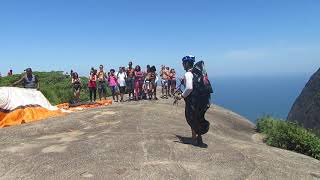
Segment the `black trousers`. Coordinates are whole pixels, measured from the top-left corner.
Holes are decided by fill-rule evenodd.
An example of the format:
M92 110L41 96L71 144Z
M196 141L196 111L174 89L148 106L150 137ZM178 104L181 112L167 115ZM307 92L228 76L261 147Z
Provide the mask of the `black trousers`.
M205 115L210 106L210 100L208 96L198 96L193 98L190 94L185 100L185 115L187 123L188 123L192 130L194 130L197 134L201 135L205 134L209 131L210 123L205 119Z
M92 103L92 100L96 101L96 98L97 88L89 87L89 90L90 100Z

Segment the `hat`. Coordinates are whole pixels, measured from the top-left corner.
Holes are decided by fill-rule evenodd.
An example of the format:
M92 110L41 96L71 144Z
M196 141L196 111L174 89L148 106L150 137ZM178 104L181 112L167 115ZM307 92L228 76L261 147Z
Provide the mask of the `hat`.
M184 62L190 62L194 63L195 61L195 56L189 55L182 58L183 63Z

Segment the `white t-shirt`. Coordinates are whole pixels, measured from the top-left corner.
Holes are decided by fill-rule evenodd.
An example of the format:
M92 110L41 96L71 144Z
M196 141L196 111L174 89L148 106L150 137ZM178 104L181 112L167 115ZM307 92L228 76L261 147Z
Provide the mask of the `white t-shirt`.
M117 74L117 79L120 87L122 87L126 86L126 80L125 80L127 77L126 73L124 72L120 73Z
M185 89L182 95L185 98L189 96L193 90L193 74L190 72L186 72L188 73L185 73L184 79L185 85Z

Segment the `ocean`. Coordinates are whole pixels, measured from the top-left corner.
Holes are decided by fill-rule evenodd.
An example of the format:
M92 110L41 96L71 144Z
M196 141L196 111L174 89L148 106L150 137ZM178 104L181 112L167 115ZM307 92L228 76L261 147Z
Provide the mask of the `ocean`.
M214 77L210 78L214 89L214 93L212 97L212 102L218 105L231 110L245 117L255 124L257 118L268 115L285 120L295 100L299 95L310 77L310 75L296 75L294 76L285 76L263 77Z

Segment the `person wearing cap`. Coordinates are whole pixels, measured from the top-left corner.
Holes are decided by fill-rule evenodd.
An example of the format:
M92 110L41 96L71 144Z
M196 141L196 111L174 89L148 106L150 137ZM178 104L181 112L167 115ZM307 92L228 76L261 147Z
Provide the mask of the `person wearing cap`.
M199 117L200 117L198 110L195 107L196 105L192 98L193 86L193 75L192 70L194 66L195 61L195 57L190 55L191 56L187 56L183 57L182 62L183 67L186 72L184 76L184 81L185 89L183 93L177 98L186 100L185 101L185 115L187 122L191 128L192 132L192 144L200 147L204 147L207 145L203 143L202 138L200 131L200 121Z
M22 84L24 88L31 89L38 89L40 88L38 78L36 75L34 75L31 68L27 68L25 71L26 73L21 79L14 83L13 82L13 86L15 86L19 84Z

